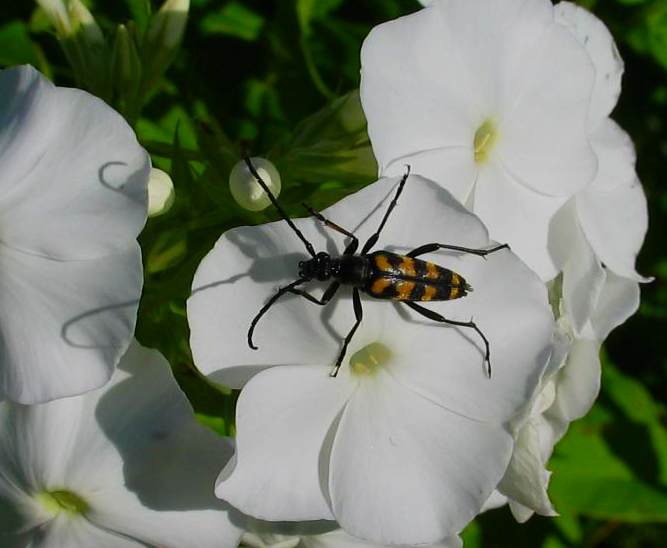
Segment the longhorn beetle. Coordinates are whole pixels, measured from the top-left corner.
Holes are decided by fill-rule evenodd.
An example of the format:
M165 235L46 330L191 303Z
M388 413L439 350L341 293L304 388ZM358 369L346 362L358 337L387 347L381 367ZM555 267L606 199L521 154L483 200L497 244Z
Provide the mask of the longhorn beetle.
M353 307L356 320L343 342L342 347L330 376L336 377L350 342L361 322L363 314L360 296L360 290L374 298L397 301L404 304L421 315L434 321L475 330L485 344L485 361L489 378L491 374L490 351L488 340L472 319L467 322L450 320L416 302L445 301L463 297L473 289L459 274L433 263L417 259L421 255L444 249L482 256L510 247L505 243L489 249L475 249L440 243L431 243L419 246L405 255L401 255L386 251L369 252L376 243L390 215L397 204L410 172L410 165L406 170L376 232L369 237L357 256L359 241L355 235L331 221L307 205L303 204L309 213L329 228L352 239L341 256L333 257L325 252L316 252L311 244L288 217L254 167L247 155L244 160L250 171L279 213L305 245L311 259L299 262L298 279L279 289L260 310L252 321L247 334L248 346L256 351L258 347L253 344L253 333L258 322L277 300L287 293L296 294L317 305L324 306L330 301L341 285L352 286ZM320 299L297 287L312 280L326 281L333 280Z

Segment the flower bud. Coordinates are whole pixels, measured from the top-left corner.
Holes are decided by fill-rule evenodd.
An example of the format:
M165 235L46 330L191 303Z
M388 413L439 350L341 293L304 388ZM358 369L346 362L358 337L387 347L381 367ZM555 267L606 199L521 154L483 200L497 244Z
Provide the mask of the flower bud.
M230 174L229 181L230 190L235 201L243 208L252 211L260 211L271 205L271 200L252 174L244 160L240 160L233 168ZM279 196L281 189L281 179L278 171L272 162L260 157L254 157L249 160L274 197Z
M185 29L189 8L190 0L166 0L154 16L148 29L146 39L154 45L159 45L167 50L173 50L178 46L181 40Z
M112 67L114 84L119 91L123 90L127 90L133 87L138 87L141 77L141 63L134 39L125 25L119 24L117 30L112 55Z
M171 177L165 172L157 168L152 168L150 173L148 185L148 216L153 217L161 215L167 212L172 206L175 200L174 186Z
M61 37L69 36L72 32L72 27L67 9L62 0L36 0L38 4L45 13L48 19L54 27L58 36Z
M69 0L67 4L67 9L72 30L74 33L81 32L81 39L86 46L94 48L104 48L105 44L103 33L91 13L80 0Z

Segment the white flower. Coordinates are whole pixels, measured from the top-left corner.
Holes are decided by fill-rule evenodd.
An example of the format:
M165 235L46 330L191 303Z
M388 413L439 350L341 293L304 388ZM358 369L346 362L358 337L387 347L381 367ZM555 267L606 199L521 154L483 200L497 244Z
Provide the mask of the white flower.
M499 486L499 490L510 498L510 508L519 521L526 521L534 511L543 515L555 515L546 491L550 474L545 468L555 445L566 432L571 422L583 416L590 410L599 392L601 375L599 355L600 346L611 330L622 323L636 311L639 305L639 286L637 282L616 275L608 270L604 270L600 289L593 305L593 312L587 319L580 334L576 332L567 309L567 302L561 294L557 282L552 289L556 303L560 311L559 326L560 336L548 368L536 393L527 421L521 424L516 435L517 441L512 459L505 475Z
M623 65L611 35L602 22L585 10L567 2L556 5L556 19L566 25L587 50L596 67L596 78L588 121L591 143L599 160L599 170L591 185L571 198L553 217L549 239L549 248L557 266L562 270L562 279L552 284L560 319L561 337L569 341L569 348L561 346L561 351L556 353L536 395L528 421L519 431L512 461L498 489L510 497L510 507L519 521L525 521L535 512L547 515L554 514L546 490L550 476L545 467L555 445L566 432L570 422L587 414L597 396L600 386L600 347L610 331L633 314L639 306L639 281L647 281L635 272L635 260L647 228L646 200L635 171L635 153L631 138L608 117L618 98Z
M0 404L0 534L2 545L74 548L107 548L157 546L168 548L209 548L213 546L231 547L237 545L242 532L231 524L227 512L213 495L211 487L221 460L229 458L232 446L197 423L190 406L171 375L169 365L159 353L133 344L121 362L111 381L103 388L83 395L30 406L5 402Z
M444 251L423 256L461 274L475 291L460 300L424 304L451 319L467 321L472 317L491 343L492 379L487 378L483 362L484 346L478 334L468 329L450 328L417 315L402 304L362 297L363 318L336 379L328 376L354 319L349 290L343 288L328 306L318 307L302 298L283 298L261 321L254 337L259 351L249 350L245 339L251 320L277 286L296 279L296 263L305 256L303 245L283 220L259 227L241 227L225 233L199 267L188 306L193 355L200 370L219 381L238 387L263 368L244 388L237 406L238 449L235 462L222 473L217 493L248 515L271 520L335 520L351 535L381 543L404 544L431 543L458 533L480 509L504 473L514 442L505 425L529 401L549 356L553 318L546 301L545 286L507 249L483 258ZM404 253L425 243L438 242L483 249L492 246L483 224L434 183L410 175L398 205L386 225L376 248ZM357 235L362 242L375 231L395 191L397 178L381 180L322 212L328 218ZM316 249L340 253L343 238L312 219L296 219L295 224ZM308 289L319 295L321 284L311 284Z
M602 22L586 10L568 2L562 2L556 6L556 16L559 22L568 27L588 52L596 67L596 78L588 123L590 140L599 161L599 170L591 185L572 198L553 219L549 247L557 266L564 271L564 295L574 316L575 329L579 330L586 317L591 313L590 304L595 300L596 288L600 289L601 263L618 275L638 281L648 281L635 272L635 260L643 241L648 225L646 199L635 171L635 150L630 137L608 116L614 107L620 94L620 81L624 66L612 37ZM590 297L581 299L582 295L572 296L577 287L588 293Z
M136 238L146 219L146 184L150 166L148 155L138 144L132 131L122 118L100 100L80 90L55 87L30 66L0 72L0 309L0 334L3 344L0 353L0 395L26 404L79 393L101 386L108 380L131 339L142 282L141 257Z
M486 223L494 240L507 242L546 281L558 272L546 245L550 218L568 198L589 186L597 171L597 160L588 137L588 118L596 74L592 60L568 28L557 22L550 0L438 0L418 12L378 26L369 34L362 48L361 100L368 119L368 131L382 174L396 174L406 162L412 165L415 172L441 182Z

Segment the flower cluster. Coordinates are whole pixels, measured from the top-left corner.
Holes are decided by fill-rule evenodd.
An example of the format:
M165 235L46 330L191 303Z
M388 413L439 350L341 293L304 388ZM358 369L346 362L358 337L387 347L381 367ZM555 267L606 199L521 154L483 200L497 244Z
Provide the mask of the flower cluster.
M208 379L239 390L235 440L219 436L200 424L164 357L133 339L143 276L138 236L148 216L165 216L176 200L169 175L154 168L126 120L102 101L81 90L55 87L33 68L21 67L0 71L1 238L0 394L0 542L4 546L226 548L461 547L460 533L481 511L508 503L517 521L557 513L549 498L547 461L571 422L589 410L600 388L600 344L638 308L640 276L634 266L647 226L646 201L635 171L635 152L629 136L609 117L619 96L623 66L610 33L593 15L571 3L539 0L434 0L417 12L375 27L363 44L360 96L379 169L378 180L320 212L306 206L309 217L290 219L280 205L281 175L267 159L249 157L232 170L229 193L240 206L255 212L273 206L282 220L227 230L198 266L187 307L193 361ZM63 42L87 62L108 46L94 18L79 1L39 1ZM182 37L190 2L168 0L150 22L144 43L162 74Z
M189 404L171 376L168 362L157 352L142 348L132 339L142 284L141 254L136 238L146 219L150 160L124 119L98 99L80 90L55 87L30 66L0 72L0 159L4 192L0 201L3 233L0 249L3 270L2 355L0 361L0 420L0 542L3 546L88 547L128 547L151 546L207 548L214 545L237 546L242 531L230 521L229 509L214 497L211 487L221 462L231 458L232 444L197 425Z
M335 520L347 533L373 542L408 545L436 542L455 535L484 507L508 501L518 521L537 513L555 515L547 493L546 461L570 422L587 412L599 391L599 346L611 330L635 311L640 280L633 266L646 229L646 203L634 169L633 143L609 117L619 95L623 65L608 30L594 16L567 1L554 7L548 0L438 0L418 12L375 27L362 48L361 98L381 180L312 218L226 232L198 269L188 307L193 355L200 370L221 382L243 389L237 406L237 456L222 472L215 492L241 511L267 521ZM473 249L491 249L495 241L509 244L512 250L490 254L487 260L430 245L423 258L461 274L476 290L461 300L421 303L435 313L425 319L403 303L410 296L396 288L394 305L375 298L369 281L362 300L341 288L329 302L333 290L311 281L296 276L295 264L308 259L296 231L317 250L336 255L353 246L351 234L363 244L382 225L376 248L402 255L431 242ZM483 346L473 333L432 321L436 315L463 323L472 317L489 338L494 373L488 380L479 369ZM280 304L264 310L254 335L259 350L228 341L243 340L256 314L273 294ZM327 376L350 329L356 324L337 378ZM382 221L408 165L412 173L385 226Z
M599 347L611 330L636 311L639 301L639 281L647 281L636 273L634 263L647 228L646 200L636 174L634 148L629 137L609 116L619 98L623 64L608 29L590 13L570 2L509 0L505 2L434 1L416 14L376 27L363 47L361 94L373 146L383 174L393 174L404 164L442 184L486 223L493 238L507 242L549 285L559 330L558 347L533 399L529 422L515 426L515 453L499 490L508 496L515 515L522 521L534 511L547 515L554 513L545 490L549 475L544 468L554 446L571 421L586 414L598 393L600 378Z

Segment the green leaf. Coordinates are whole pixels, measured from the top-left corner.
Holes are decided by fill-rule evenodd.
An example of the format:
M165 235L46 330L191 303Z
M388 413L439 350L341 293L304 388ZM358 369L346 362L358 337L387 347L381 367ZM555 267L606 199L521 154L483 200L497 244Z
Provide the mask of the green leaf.
M296 9L299 22L302 32L305 36L309 36L311 32L311 25L313 21L324 18L341 5L344 0L297 0Z
M279 147L272 151L269 156L282 174L287 174L289 178L311 187L317 186L318 198L314 205L320 207L362 187L374 180L377 174L377 167L366 131L366 121L361 108L358 92L354 91L337 99L296 126L292 140L283 148ZM330 190L329 197L324 196Z
M654 521L667 523L667 433L661 423L662 406L656 403L646 389L635 380L623 375L608 362L603 369L603 395L588 416L572 425L567 435L559 444L549 466L554 470L549 491L557 510L563 513L627 522L642 523Z
M650 50L657 61L665 68L667 68L667 3L662 1L658 4L653 4L651 9L647 10L647 16L646 20L648 29L647 39Z
M146 274L154 274L163 271L177 264L186 256L188 247L186 235L183 229L179 228L162 232L155 243L151 247L148 252L146 260Z
M28 29L26 24L20 21L12 21L0 27L0 65L10 66L21 64L30 64L36 67L40 68L44 63L39 51L33 43L29 35Z
M239 2L233 1L225 5L217 11L209 13L201 20L200 27L204 34L221 34L235 37L248 41L255 41L260 35L265 23L264 18L259 14Z

